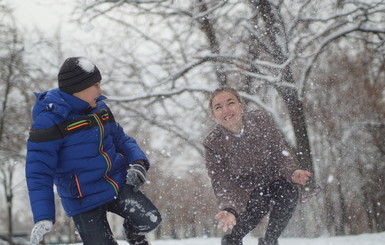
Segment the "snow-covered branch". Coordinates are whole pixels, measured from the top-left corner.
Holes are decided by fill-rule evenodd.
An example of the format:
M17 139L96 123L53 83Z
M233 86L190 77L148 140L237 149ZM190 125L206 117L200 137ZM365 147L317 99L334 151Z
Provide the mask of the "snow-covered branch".
M170 125L168 125L159 120L155 120L155 119L140 111L130 107L126 109L133 112L145 121L150 123L150 124L162 129L172 134L181 139L189 144L194 148L201 154L203 154L203 147L200 142L192 140L190 136L190 133L184 131L184 129L174 124Z
M246 60L238 56L218 55L206 55L204 56L200 56L195 58L199 58L203 61L210 61L226 63L235 65L239 70L243 74L273 83L279 82L282 78L279 76L268 76L263 74L259 74L250 71L247 67L254 66L260 66L267 67L273 69L283 70L292 62L294 58L293 56L288 59L282 64L278 64L267 61L261 60Z
M120 6L126 2L125 0L115 0L117 1L110 1L115 3L109 7L105 10L101 11L96 11L99 13L90 18L90 21L98 17L98 16L102 16L103 14L107 13L113 9ZM89 11L87 10L93 9L97 6L101 4L103 2L98 2L98 1L92 4L87 5L85 2L83 3L84 7L84 12ZM106 2L108 2L107 0Z
M158 3L166 2L168 0L104 0L101 2L110 2L114 3L124 1L122 2L128 3L141 4Z
M361 32L384 33L385 33L385 29L371 28L362 27L362 23L361 22L346 28L338 31L331 34L324 39L317 47L312 57L308 61L298 85L298 90L300 98L304 97L303 96L304 89L303 89L306 82L315 63L315 62L322 52L325 47L332 42L340 38L345 36L350 33L359 31Z
M143 100L147 100L153 98L161 98L163 99L187 92L192 92L209 93L212 91L211 90L207 88L201 87L202 88L183 87L185 88L181 88L170 91L164 91L152 93L145 95L138 96L132 97L126 97L108 96L108 100L112 101L121 102L131 102Z
M150 36L133 25L132 25L129 23L118 18L114 17L110 15L105 14L104 16L109 19L115 22L132 29L136 32L143 36L145 40L149 40L150 41L159 47L168 54L169 57L173 57L172 51L169 50L163 43L156 39Z
M196 19L200 19L205 17L216 10L224 6L228 1L229 0L222 0L224 1L219 1L218 4L217 4L203 12L198 12L200 13L191 17L196 20Z

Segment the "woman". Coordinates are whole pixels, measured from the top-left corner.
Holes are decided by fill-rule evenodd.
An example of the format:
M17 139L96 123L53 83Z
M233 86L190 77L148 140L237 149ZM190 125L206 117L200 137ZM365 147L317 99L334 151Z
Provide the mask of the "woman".
M222 239L222 245L241 245L243 237L256 227L256 226L269 211L272 204L269 222L264 238L259 238L259 245L277 245L279 237L289 221L295 209L298 198L298 188L296 184L304 185L311 176L310 172L298 168L294 159L285 143L283 138L270 115L261 110L246 112L243 104L237 91L231 88L226 87L215 90L212 94L208 105L218 125L209 134L204 141L206 167L221 211L215 217L218 221L218 228L223 228L223 231L232 230L231 234L225 235Z

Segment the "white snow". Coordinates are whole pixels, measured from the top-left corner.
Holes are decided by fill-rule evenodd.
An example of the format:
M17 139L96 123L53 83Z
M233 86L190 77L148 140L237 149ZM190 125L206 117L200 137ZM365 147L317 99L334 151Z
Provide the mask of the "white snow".
M279 238L279 245L385 245L385 232L381 233L365 234L351 236L331 237L309 238ZM193 239L173 240L163 240L151 241L152 245L220 245L220 238L191 238ZM243 245L254 245L258 244L258 238L247 235L243 240ZM119 241L119 245L126 245L129 244L123 241Z
M279 245L344 245L385 245L385 232L382 233L364 234L354 236L332 237L308 238L279 238ZM195 239L173 240L160 240L151 242L152 245L211 245L220 244L220 238L193 238ZM254 245L258 244L258 238L250 236L246 236L243 240L243 245ZM120 241L119 243L120 245L127 244L126 242Z
M385 245L385 232L380 233L364 234L352 236L329 237L307 238L280 238L278 241L280 245ZM221 244L221 238L189 238L191 239L173 240L164 240L150 241L152 245L217 245ZM247 235L243 240L243 245L258 245L258 238ZM128 243L124 241L118 241L118 245L127 245ZM76 245L81 245L81 243L77 243Z
M385 232L381 232L383 233L364 234L352 236L329 237L307 238L280 238L278 241L280 245L385 245ZM221 244L221 238L191 238L190 239L174 240L164 240L150 241L152 245L217 245ZM254 245L258 244L258 238L247 235L243 240L243 245ZM127 242L123 241L118 241L119 245L127 245ZM75 245L81 245L79 243Z
M90 73L94 72L95 68L95 66L92 62L85 58L82 57L78 59L78 64L82 69L88 73Z

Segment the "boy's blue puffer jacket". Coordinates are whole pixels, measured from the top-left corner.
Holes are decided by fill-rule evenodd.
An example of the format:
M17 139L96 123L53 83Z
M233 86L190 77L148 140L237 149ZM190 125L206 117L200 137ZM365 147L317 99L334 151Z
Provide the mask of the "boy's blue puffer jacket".
M55 184L64 209L70 217L90 210L115 199L125 181L127 167L137 160L143 160L148 164L147 158L134 139L126 135L120 125L116 123L107 105L103 102L104 96L99 97L96 108L88 110L88 103L69 94L55 89L44 93L36 94L37 100L32 112L33 122L27 145L26 174L28 190L35 223L41 220L50 220L55 221L55 212L53 184Z

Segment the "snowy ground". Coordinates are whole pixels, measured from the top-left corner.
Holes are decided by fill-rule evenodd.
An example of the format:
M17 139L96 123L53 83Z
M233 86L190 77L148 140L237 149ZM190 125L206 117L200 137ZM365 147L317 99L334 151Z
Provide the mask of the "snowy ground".
M385 232L381 233L369 234L364 234L355 236L333 237L323 237L311 239L299 238L285 238L279 239L279 244L282 245L385 245ZM220 245L220 238L195 238L197 239L173 240L166 240L152 241L151 244L154 245ZM249 236L247 236L243 241L243 245L257 245L259 239ZM127 242L119 242L119 245L127 245Z

